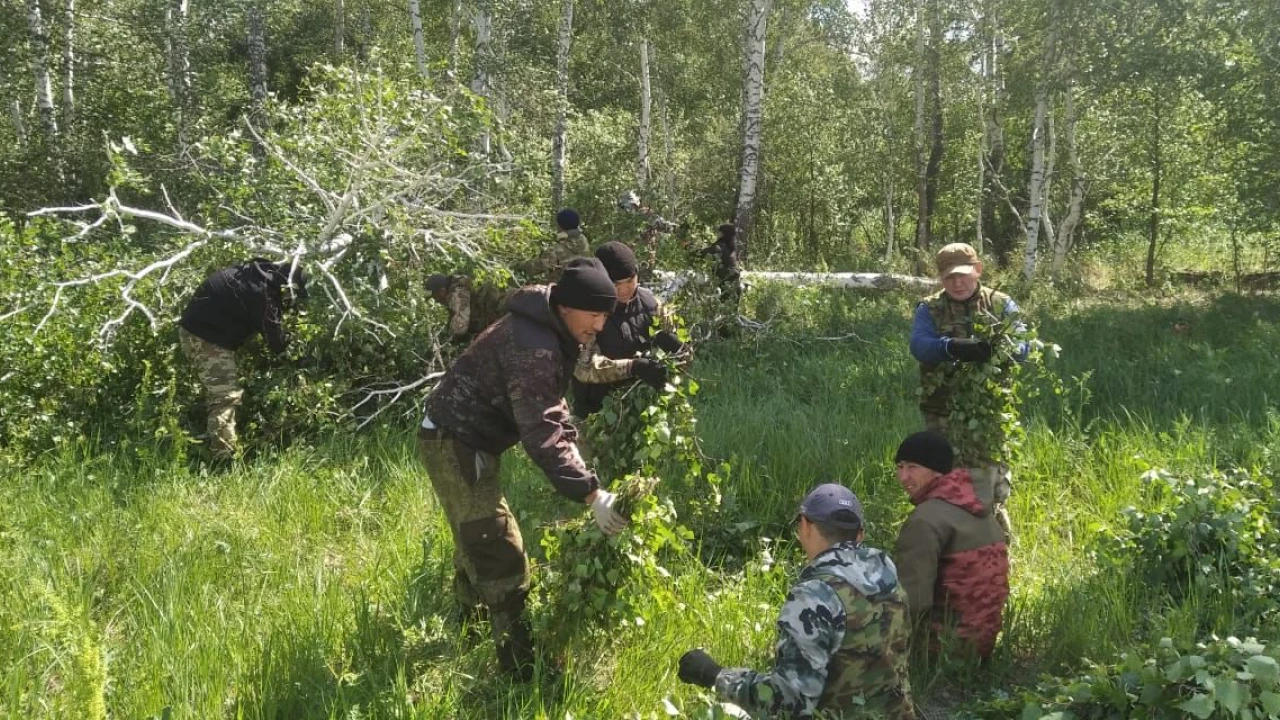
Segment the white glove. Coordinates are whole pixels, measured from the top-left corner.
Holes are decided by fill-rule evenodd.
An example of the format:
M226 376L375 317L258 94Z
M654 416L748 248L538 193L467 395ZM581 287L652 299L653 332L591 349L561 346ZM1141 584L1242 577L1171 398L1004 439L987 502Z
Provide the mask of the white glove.
M593 518L600 529L605 535L614 535L622 531L629 521L612 509L615 501L615 495L602 489L598 489L595 498L591 504Z

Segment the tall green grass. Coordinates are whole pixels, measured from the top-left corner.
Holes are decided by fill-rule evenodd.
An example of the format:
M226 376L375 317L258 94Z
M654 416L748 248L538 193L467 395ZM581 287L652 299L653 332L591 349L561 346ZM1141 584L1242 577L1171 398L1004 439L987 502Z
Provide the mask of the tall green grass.
M0 465L0 718L542 718L665 717L664 698L694 717L707 716L702 694L677 682L674 661L685 649L702 644L729 665L769 663L776 610L801 560L787 525L802 494L818 481L841 480L860 493L869 515L868 544L889 549L909 505L892 476L890 460L898 441L921 424L914 402L916 369L905 348L912 298L762 289L752 294L752 313L771 324L766 332L700 348L691 372L700 381L699 424L706 453L733 459L734 473L725 486L725 523L755 519L756 529L738 536L735 563L693 553L675 558L652 598L674 593L682 605L610 627L579 626L561 652L564 674L517 686L498 676L490 642L461 632L449 611L452 541L414 453L412 425L298 445L215 475L173 459L74 442L31 463ZM1005 686L1166 635L1189 640L1204 632L1242 633L1230 608L1200 595L1173 604L1129 577L1105 574L1092 557L1098 535L1117 525L1121 508L1146 502L1138 477L1156 466L1189 472L1230 465L1275 471L1279 465L1280 303L1273 298L1186 296L1175 300L1030 298L1026 304L1044 339L1061 344L1065 394L1038 396L1025 409L1028 437L1010 510L1019 536L1013 548L1013 592L1004 636L992 667L963 675L970 695ZM521 452L505 457L506 486L536 559L540 525L583 511L557 497ZM954 669L926 667L915 681L922 696L947 688ZM1177 319L1189 323L1187 334L1172 331Z

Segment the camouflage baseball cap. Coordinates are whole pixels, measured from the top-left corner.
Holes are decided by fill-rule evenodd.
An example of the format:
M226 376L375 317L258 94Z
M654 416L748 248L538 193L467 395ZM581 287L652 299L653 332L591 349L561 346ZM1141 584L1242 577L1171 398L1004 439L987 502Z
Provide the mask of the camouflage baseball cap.
M967 243L951 243L940 249L936 256L936 265L940 279L955 274L971 275L977 270L976 266L980 264L980 260L974 248Z
M861 503L853 492L842 485L834 483L827 483L814 488L802 501L798 513L811 521L820 522L842 529L857 530L863 528L864 516Z

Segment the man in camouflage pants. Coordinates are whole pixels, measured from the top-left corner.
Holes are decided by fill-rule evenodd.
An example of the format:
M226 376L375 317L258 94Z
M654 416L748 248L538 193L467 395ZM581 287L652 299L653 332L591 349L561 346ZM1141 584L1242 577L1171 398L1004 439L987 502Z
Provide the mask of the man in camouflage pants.
M799 540L810 561L787 596L777 623L779 635L773 672L762 673L747 669L724 669L702 649L690 650L679 659L680 680L715 690L720 697L738 705L754 715L767 717L874 718L913 720L917 717L910 695L908 675L910 624L906 593L899 584L895 564L881 551L863 546L863 515L860 503L851 491L839 484L824 484L811 491L801 504L797 520Z
M953 243L943 247L935 257L942 289L921 301L915 311L909 345L911 353L920 362L922 388L938 387L936 391L920 395L925 428L949 437L960 462L970 466L975 484L989 486L994 497L993 513L1009 538L1013 535L1006 505L1012 486L1010 468L995 458L993 449L967 447L950 430L952 374L957 363L984 363L992 360L993 348L989 341L973 337L973 325L1018 316L1018 306L1008 295L982 285L980 281L983 267L975 250L966 243ZM1019 343L1018 360L1025 359L1028 349L1026 343ZM1015 330L1026 330L1022 323L1014 323Z
M584 464L564 396L583 344L589 344L614 308L617 293L601 263L594 258L572 258L554 285L525 287L517 291L508 302L509 313L483 331L458 358L428 398L419 437L420 454L454 539L455 597L464 614L482 604L488 607L500 668L521 680L532 678L535 652L524 612L530 579L520 528L507 503L500 481L500 455L518 442L561 495L589 506L596 524L608 535L622 531L628 520L613 510L614 498ZM602 383L632 376L634 361L608 361L602 357L592 369L578 371Z
M238 383L235 351L256 333L261 332L269 348L278 355L285 351L287 340L282 327L283 289L290 286L292 296L301 300L307 298L306 277L301 268L256 257L241 265L219 269L204 280L186 307L179 321L179 339L183 353L194 366L205 389L208 408L207 429L209 447L214 461L225 462L234 458L237 450L235 414L244 392Z
M521 271L534 282L550 282L555 278L567 261L575 257L591 255L588 240L581 230L579 213L573 209L567 208L559 211L556 216L557 234L555 240L537 257L521 266Z
M465 275L452 275L436 274L429 277L426 283L428 291L433 299L447 308L449 313L448 334L451 341L458 344L466 344L506 312L505 303L508 293L489 282L477 282L472 278Z
M953 468L953 453L949 441L938 433L926 431L913 434L901 443L895 456L897 477L915 507L900 531L894 555L917 627L928 633L931 646L940 647L939 637L951 635L970 645L980 658L989 658L1002 627L1003 610L1009 594L1009 557L1003 531L991 513L991 497L981 498L966 468Z

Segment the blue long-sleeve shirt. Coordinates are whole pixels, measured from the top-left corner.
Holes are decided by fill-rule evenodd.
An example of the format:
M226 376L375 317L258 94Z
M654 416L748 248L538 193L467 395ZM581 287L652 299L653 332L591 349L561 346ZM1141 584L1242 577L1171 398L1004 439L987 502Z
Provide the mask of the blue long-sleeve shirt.
M954 359L949 350L952 338L940 334L925 302L921 302L916 307L909 344L912 355L920 362L926 364L937 364ZM1016 302L1009 298L999 314L1001 318L1020 312ZM1018 342L1016 356L1019 361L1025 360L1029 351L1027 342ZM1014 324L1015 331L1019 333L1026 331L1025 324L1019 321Z

